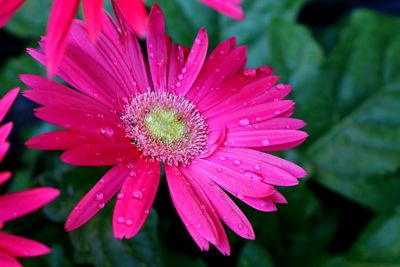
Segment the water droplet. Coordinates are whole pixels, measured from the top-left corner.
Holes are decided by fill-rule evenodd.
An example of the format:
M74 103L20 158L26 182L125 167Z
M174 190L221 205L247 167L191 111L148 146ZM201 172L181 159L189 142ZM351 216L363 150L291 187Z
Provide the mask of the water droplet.
M257 164L258 165L255 165L253 166L254 170L259 171L261 170L261 166Z
M233 163L235 166L239 166L241 163L241 161L239 160L234 160Z
M238 227L239 229L243 229L244 227L244 225L240 223L239 222Z
M112 128L108 127L102 127L100 130L101 134L106 137L109 138L111 138L113 136L114 132Z
M124 198L124 193L120 193L117 195L117 199L119 199L119 200L123 198Z
M143 193L141 191L137 190L135 190L132 194L133 197L137 199L142 199L143 197Z
M177 88L179 88L183 85L179 82L177 82L176 85Z
M280 114L281 113L278 109L277 111L272 112L276 115Z
M149 48L152 49L154 48L154 45L153 44L149 44Z
M196 44L201 44L201 40L198 38L196 38L195 41Z
M262 139L262 145L266 146L269 145L270 145L270 141L268 139L264 139L263 141Z
M121 216L120 215L117 219L117 222L120 223L124 223L125 221L125 219Z
M187 70L185 66L183 69L182 67L181 73L184 74L188 71Z
M98 192L96 195L96 199L97 201L101 201L104 197L104 194L102 192Z
M131 226L133 225L133 221L131 219L127 219L126 221L126 225Z
M131 171L129 174L130 177L135 177L137 175L135 171Z
M178 80L180 80L180 81L184 79L182 78L184 78L182 74L179 74L178 76Z
M152 58L154 58L154 53L150 52L152 53L149 53L149 57Z
M243 71L243 75L249 78L252 78L256 76L256 70L254 69L248 69Z
M103 209L105 205L105 203L103 202L101 203L99 203L97 207L100 209Z
M222 172L222 168L217 168L216 171L220 173Z
M133 165L135 164L129 163L125 166L129 169L131 169L135 166Z
M202 225L201 224L197 224L196 227L197 229L201 229L202 227Z
M239 125L241 126L245 126L249 125L250 122L249 119L245 118L239 120Z
M287 87L286 86L282 84L278 84L277 86L276 84L276 89L279 90L283 90Z
M256 117L255 120L257 121L261 121L263 119L260 117Z
M219 158L221 161L225 161L226 159L226 158L222 156Z
M238 195L237 193L237 197L240 199L244 199L244 195L243 195L239 193Z

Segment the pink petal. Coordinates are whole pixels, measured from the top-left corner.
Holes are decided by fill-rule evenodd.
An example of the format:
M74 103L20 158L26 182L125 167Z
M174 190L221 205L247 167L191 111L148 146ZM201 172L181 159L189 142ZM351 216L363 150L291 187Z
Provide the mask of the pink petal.
M175 87L178 77L179 74L184 66L185 62L187 59L185 54L184 49L181 45L177 44L178 45L171 44L170 61L170 62L168 70L168 90L171 92L175 92Z
M50 253L50 248L36 241L17 236L8 234L0 231L0 250L5 252L10 255L16 257L30 257L39 256Z
M0 144L0 163L3 160L7 153L10 147L10 143L8 142L4 142Z
M139 152L134 145L128 143L108 143L86 144L68 149L61 156L61 160L66 163L79 166L108 166L128 161L130 159L138 156Z
M9 91L9 92L0 99L0 121L2 121L6 115L14 101L17 96L19 92L19 88L15 88Z
M255 197L262 197L270 195L274 192L274 188L257 180L243 174L239 168L233 169L238 166L225 165L220 162L215 162L202 159L198 159L195 164L200 169L203 174L228 191L232 192L246 196Z
M224 1L218 0L198 0L209 6L217 10L227 16L231 17L235 19L240 20L244 19L244 13L242 8L241 7L241 0L222 0Z
M211 95L209 95L209 105L204 107L200 107L204 112L206 109L208 114L220 114L227 111L248 106L253 106L259 104L265 104L274 100L277 101L286 96L290 91L283 95L281 93L282 89L278 92L281 94L273 94L273 86L280 77L268 75L270 76L258 75L252 79L247 78L242 74L242 78L236 77L230 82L223 83L220 88L221 94L217 95L210 99ZM268 95L272 99L262 102L258 100L260 97L265 99L264 95ZM204 99L203 102L208 100Z
M66 48L68 32L69 32L72 22L78 10L79 4L79 0L54 0L52 7L48 25L47 30L47 41L46 54L47 60L46 65L48 70L48 74L51 78L55 73L56 74Z
M202 174L201 171L195 163L188 168L181 168L181 170L187 177L191 177L202 186L203 190L212 204L221 219L236 233L240 236L244 238L251 239L255 238L254 232L250 223L246 217L233 201L229 197L223 190L210 179Z
M57 130L59 131L48 132L32 138L25 143L29 148L39 149L46 150L65 150L70 148L87 144L102 143L109 143L110 141L109 137L102 136L99 134L86 133L82 132L67 130Z
M225 147L221 147L218 151L208 158L208 160L217 161L221 162L227 166L234 166L239 169L246 175L255 179L258 179L265 183L273 185L284 186L290 186L297 185L298 183L297 177L283 169L274 165L270 164L264 160L262 156L252 157L251 153L248 154L244 153L237 153L234 149L230 149Z
M83 7L84 15L89 36L92 41L95 39L101 28L102 8L103 4L103 0L83 0Z
M145 36L147 29L147 12L146 7L143 0L116 0L118 7L124 18L126 22L131 28L134 32L143 37Z
M255 198L243 197L239 199L255 209L265 212L272 212L277 211L277 208L273 201L268 197L262 198Z
M106 203L116 194L121 187L124 182L130 171L125 165L119 164L110 169L80 201L75 207L70 214L67 220L65 227L66 231L71 231L79 227L84 224L92 218L97 212L103 208Z
M193 44L185 65L182 69L180 74L181 76L178 75L178 80L175 85L176 89L176 94L184 96L188 92L194 83L203 66L204 61L206 57L208 46L208 36L206 31L203 27L197 35Z
M5 124L1 126L0 127L0 144L4 142L5 142L11 131L13 126L13 124L14 123L10 122Z
M193 100L195 96L198 92L200 87L206 82L208 77L214 72L213 66L217 65L235 48L236 44L236 39L233 37L226 40L221 43L213 50L204 63L203 67L197 79L186 95L186 99Z
M11 0L13 1L7 0L0 0L0 28L2 28L16 11L25 1L23 0Z
M7 171L2 171L4 172L0 172L0 185L4 184L6 182L11 178L12 174L11 172Z
M15 258L8 254L4 252L0 251L0 266L9 267L23 267L21 263L18 262Z
M0 222L6 222L22 216L28 213L30 213L44 206L54 199L60 194L59 190L47 187L42 187L9 194L4 195L0 196Z
M200 196L197 193L193 187L185 178L177 168L168 166L165 166L166 175L171 197L177 210L179 210L190 222L190 224L194 225L199 233L208 241L214 244L218 243L218 233L213 219L205 208L204 199Z
M272 102L266 104L250 105L244 106L240 108L217 114L213 114L212 117L207 117L210 115L208 110L202 113L205 115L209 124L209 129L211 130L216 128L219 129L222 121L228 129L236 127L245 126L276 117L280 114L288 110L295 105L293 101L287 100L278 101Z
M140 158L134 165L129 165L132 169L129 178L125 180L121 190L118 195L113 217L113 229L115 237L120 239L124 238L131 238L136 235L143 225L151 208L157 191L160 179L160 163L148 161L144 158Z
M257 161L278 167L293 175L298 178L305 177L307 175L306 171L297 165L287 160L277 157L273 155L245 148L236 148L224 147L220 150L229 154L233 157L247 158L248 160Z
M220 113L216 111L223 109L223 110L232 109L246 102L253 100L254 96L258 96L262 92L268 90L271 85L277 80L277 76L258 74L253 78L249 78L244 75L242 71L221 82L216 88L217 90L210 90L205 94L199 91L198 95L203 95L203 97L196 97L197 99L196 106L203 111L211 109L216 109L215 114ZM237 98L241 98L243 100L238 104L236 100ZM265 79L260 82L261 79ZM218 109L215 107L218 106Z
M128 35L127 38L126 43L127 57L131 63L132 74L136 82L139 91L143 93L149 91L150 85L149 80L150 80L148 72L147 67L141 48L137 39L131 35Z
M225 142L225 146L234 147L239 147L258 148L262 147L267 149L270 147L293 148L292 144L298 145L298 142L303 142L309 135L305 132L297 130L246 130L248 131L234 132L228 133Z
M196 82L195 85L198 89L194 97L189 98L195 103L201 102L207 96L214 93L216 91L221 91L221 85L224 81L228 80L232 77L239 71L241 71L246 63L246 59L247 49L245 46L241 46L234 49L221 60L214 63L216 64L208 64L207 68L211 68L206 71L200 73L199 78ZM207 73L207 76L204 75ZM198 107L201 109L201 106ZM206 67L202 68L205 69Z
M167 92L167 77L169 61L168 57L166 36L165 31L165 26L163 14L159 6L156 3L151 10L149 17L149 25L148 23L149 33L147 39L147 43L148 59L154 87L154 91Z

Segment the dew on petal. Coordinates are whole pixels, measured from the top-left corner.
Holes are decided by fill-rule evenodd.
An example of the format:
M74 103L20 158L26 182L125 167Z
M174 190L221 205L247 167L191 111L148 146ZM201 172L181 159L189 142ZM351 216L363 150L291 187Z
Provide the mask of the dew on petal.
M103 200L104 196L105 195L101 192L98 192L96 195L96 200L99 201Z
M112 128L110 127L102 127L100 130L101 134L106 137L109 138L111 138L113 136L114 132Z
M143 197L143 193L141 191L137 190L135 190L132 194L133 198L140 199L144 198Z
M239 120L239 125L241 126L245 126L249 125L250 122L249 119L245 118Z

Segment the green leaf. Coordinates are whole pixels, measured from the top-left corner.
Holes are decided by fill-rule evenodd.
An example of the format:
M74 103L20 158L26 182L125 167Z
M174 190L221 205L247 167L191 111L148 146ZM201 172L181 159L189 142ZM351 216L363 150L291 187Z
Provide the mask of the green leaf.
M330 126L320 138L308 148L307 154L315 165L317 174L317 180L329 188L377 211L389 210L400 201L400 195L392 189L400 187L400 179L394 173L400 165L400 118L397 113L400 105L400 74L394 70L400 63L400 57L393 57L393 53L397 52L400 44L400 35L397 30L400 26L400 20L386 17L365 11L359 11L354 14L337 47L333 52L327 63L327 72L332 79L325 80L331 93L334 105L331 118L324 118L325 122L330 122Z
M18 86L22 86L23 84L19 79L19 75L27 73L31 74L44 75L45 73L43 67L37 62L27 54L25 54L19 57L9 59L0 70L0 76L1 92L2 96L6 92L13 88Z
M159 242L157 238L157 216L154 210L152 210L145 224L141 230L134 238L126 240L116 240L113 235L111 222L112 214L112 209L108 208L95 216L91 221L81 228L75 231L70 233L71 239L75 252L75 257L78 263L91 263L98 267L127 266L152 266L156 267L163 266L162 253Z
M22 38L29 38L34 39L38 41L39 39L38 37L45 34L47 24L47 20L50 12L51 5L53 1L49 0L30 0L25 2L8 23L6 24L5 29L10 32Z
M364 261L389 264L400 263L400 207L394 214L387 216L381 216L374 220L362 234L361 236L354 245L349 255L349 258Z
M238 260L237 267L249 267L256 266L271 267L275 266L271 260L266 249L256 243L256 242L252 241L248 241L245 245L240 255Z

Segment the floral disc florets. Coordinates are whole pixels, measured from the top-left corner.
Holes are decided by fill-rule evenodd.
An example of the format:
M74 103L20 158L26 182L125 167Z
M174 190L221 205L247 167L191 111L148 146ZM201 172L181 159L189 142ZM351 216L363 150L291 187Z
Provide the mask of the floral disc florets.
M142 153L154 160L160 161L172 166L177 166L182 163L185 166L190 164L193 159L204 151L207 145L207 125L205 119L200 113L194 104L182 97L169 93L148 92L135 96L125 108L125 113L121 118L124 123L127 135Z

